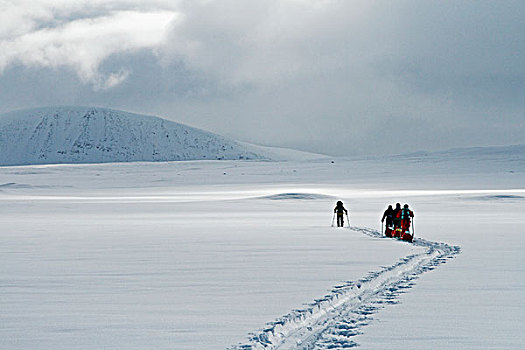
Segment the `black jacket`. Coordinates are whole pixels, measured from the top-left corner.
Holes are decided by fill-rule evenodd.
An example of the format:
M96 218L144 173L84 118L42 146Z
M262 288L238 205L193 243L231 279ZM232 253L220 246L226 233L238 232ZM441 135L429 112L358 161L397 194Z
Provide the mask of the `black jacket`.
M383 222L385 219L386 217L387 221L387 222L393 220L394 216L394 209L390 209L390 208L386 210L385 211L381 220Z
M337 212L338 214L342 214L343 212L347 214L348 212L344 207L343 205L337 205L334 209L334 213Z

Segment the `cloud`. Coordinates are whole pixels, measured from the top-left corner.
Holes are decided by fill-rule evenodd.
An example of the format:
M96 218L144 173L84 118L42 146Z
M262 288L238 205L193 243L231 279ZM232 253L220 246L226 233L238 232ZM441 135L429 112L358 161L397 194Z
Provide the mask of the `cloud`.
M251 142L292 147L333 154L394 153L414 149L432 149L459 146L501 144L522 142L525 101L525 44L523 40L525 3L519 0L495 1L387 0L268 0L262 1L228 0L131 1L17 0L0 4L0 49L0 108L20 108L42 104L94 104L164 116L185 123Z
M128 74L123 70L105 75L100 73L99 67L103 61L116 54L134 52L140 50L153 50L161 45L165 39L169 23L175 19L177 15L175 11L159 10L147 12L138 10L126 10L117 8L102 12L100 8L92 7L86 8L86 2L73 2L67 5L47 2L37 3L33 11L24 10L23 4L18 6L8 6L7 11L2 12L4 19L10 15L15 19L4 22L0 38L0 71L5 70L8 66L17 64L26 66L51 68L68 67L76 72L83 82L90 83L98 90L114 86L123 81ZM108 2L98 1L99 5L109 5Z
M475 144L509 142L506 135L517 141L516 133L509 128L503 129L486 127L499 120L498 124L516 125L523 116L525 81L525 43L519 40L525 27L520 15L524 13L525 4L515 1L499 3L484 1L454 3L439 1L279 1L251 2L226 0L185 2L181 8L182 17L173 27L163 54L163 60L170 62L183 61L188 69L201 72L227 90L242 92L227 98L214 101L213 107L197 106L200 114L207 115L212 108L219 120L215 123L208 118L207 123L223 133L257 142L290 146L301 144L301 148L339 154L360 153L402 152L409 147L434 148ZM246 115L247 121L233 116ZM234 133L235 125L243 132Z
M274 84L298 77L323 72L327 69L335 70L359 60L358 56L351 56L346 50L348 31L352 33L372 7L367 1L354 1L350 2L319 0L306 1L290 0L271 0L260 2L225 0L223 1L187 1L182 3L180 9L182 17L174 26L163 52L164 63L181 59L192 69L200 70L213 77L232 84ZM349 36L359 37L355 33Z

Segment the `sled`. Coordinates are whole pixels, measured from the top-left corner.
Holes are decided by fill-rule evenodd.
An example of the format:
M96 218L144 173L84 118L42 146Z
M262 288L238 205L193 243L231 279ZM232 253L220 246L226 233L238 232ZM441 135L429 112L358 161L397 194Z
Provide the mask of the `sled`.
M402 232L400 228L396 228L393 232L392 237L395 238L400 238L401 236L401 232Z
M399 238L404 241L412 242L413 240L413 235L411 234L407 231L408 232L401 233L400 237Z

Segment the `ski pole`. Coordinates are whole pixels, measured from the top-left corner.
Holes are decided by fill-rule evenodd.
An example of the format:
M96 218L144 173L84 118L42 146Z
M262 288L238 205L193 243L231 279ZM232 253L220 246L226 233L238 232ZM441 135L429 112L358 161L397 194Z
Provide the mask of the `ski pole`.
M334 212L332 220L331 227L334 227L335 213L336 212Z
M381 235L385 234L384 233L383 228L383 221L381 221Z
M346 215L348 223L348 227L350 227L350 221L348 215L348 213L346 213Z

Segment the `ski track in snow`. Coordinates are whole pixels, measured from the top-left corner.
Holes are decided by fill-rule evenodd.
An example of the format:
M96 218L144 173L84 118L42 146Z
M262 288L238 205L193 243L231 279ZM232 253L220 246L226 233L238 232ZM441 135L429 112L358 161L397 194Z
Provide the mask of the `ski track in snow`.
M362 328L370 323L374 314L390 304L398 304L397 295L404 293L414 285L417 278L422 274L431 270L453 258L460 252L460 247L425 240L416 237L412 244L425 249L420 252L406 256L393 265L382 267L379 271L371 272L366 276L356 281L348 281L335 287L326 295L310 304L304 309L294 310L288 314L268 324L262 331L251 335L248 342L230 347L230 350L288 349L316 350L327 349L346 349L360 346L352 338L362 333ZM351 227L353 230L375 238L390 239L384 236L378 231L367 228Z

